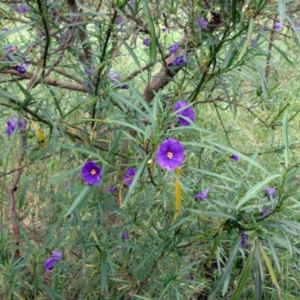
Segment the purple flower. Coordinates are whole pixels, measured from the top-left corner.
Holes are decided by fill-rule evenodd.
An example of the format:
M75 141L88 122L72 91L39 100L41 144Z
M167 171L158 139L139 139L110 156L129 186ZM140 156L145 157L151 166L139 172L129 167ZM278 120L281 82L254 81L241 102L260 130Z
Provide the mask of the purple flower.
M54 260L55 261L61 261L62 259L62 252L54 250L53 252L52 250L52 257Z
M241 247L244 248L246 247L249 236L243 232L241 232L241 236L242 238L241 243Z
M176 44L175 42L169 50L169 54L176 53L178 49L179 44L176 42Z
M158 149L156 161L163 168L169 170L173 170L177 168L183 163L184 159L184 149L181 143L178 141L172 138L168 138L162 142Z
M240 157L238 155L234 154L233 154L229 157L232 159L237 162L241 161L240 160Z
M89 184L94 185L99 184L101 181L101 174L102 170L95 162L91 161L87 161L83 166L81 169L81 174L84 181Z
M108 73L108 77L113 84L119 84L121 80L121 76L116 72L112 70L111 69ZM129 88L129 85L127 84L123 84L125 85L120 86L120 88L127 89Z
M273 29L277 31L280 31L282 28L282 26L280 22L275 22L274 25Z
M85 68L85 73L89 76L93 76L91 75L95 74L95 69L93 68L87 68L89 67Z
M122 235L122 239L126 240L129 239L129 236L128 232L123 232Z
M15 45L9 45L11 46L7 46L6 49L8 52L16 52L18 49L19 48Z
M52 251L52 256L45 261L44 266L44 270L47 272L51 272L54 268L55 262L63 260L62 259L62 252L53 250L55 251Z
M167 32L167 29L166 28L162 28L162 32L165 33Z
M257 44L257 40L258 39L254 38L252 39L251 40L251 47L255 47Z
M111 69L108 73L108 76L111 81L115 84L119 83L121 80L121 78L119 74L112 70Z
M47 259L44 264L44 270L47 272L51 272L54 268L55 261L53 257L51 257Z
M23 5L21 6L17 9L17 10L18 13L22 14L26 14L28 12L29 8L27 5Z
M124 178L124 183L128 186L130 186L136 173L136 170L133 168L129 168L126 170L123 180Z
M147 38L143 40L143 45L146 45L144 46L149 47L151 41L150 38Z
M187 57L184 55L182 55L177 57L168 65L171 66L175 66L173 65L179 66L183 66L187 61Z
M15 130L15 129L24 130L25 130L26 126L26 120L17 118L18 117L14 117L10 120L9 120L6 122L7 126L6 132L9 137Z
M27 69L30 65L30 63L29 62L25 62L25 63L21 65L17 65L14 67L14 71L15 70L21 74L25 74L27 70Z
M130 2L129 0L129 5L134 8L135 6L135 1L131 0Z
M204 190L200 192L200 193L195 196L195 199L205 200L207 197L209 189L204 189Z
M6 27L3 27L2 30L4 32L8 32L10 30Z
M295 265L294 265L290 267L292 268L290 269L296 270L299 268Z
M192 274L190 274L189 278L190 276L190 280L195 280L195 276Z
M116 193L117 189L116 191L116 188L111 187L109 188L108 189L108 193L112 194Z
M203 18L199 17L197 17L197 22L201 29L201 30L205 30L207 29L208 21Z
M276 189L274 188L264 188L264 189L266 196L270 196L273 197L275 195L276 191Z
M116 18L115 21L116 24L119 25L123 23L124 23L124 22L123 18L119 16L119 17Z
M260 209L260 211L262 214L260 217L260 219L266 217L269 213L270 207L266 206L264 206L264 207Z
M17 71L17 72L21 74L25 74L26 73L26 69L24 65L18 65L13 68Z
M173 108L174 113L177 115L179 123L183 126L187 126L191 125L191 123L195 121L195 111L191 108L187 102L183 100L178 100L180 101L176 102Z

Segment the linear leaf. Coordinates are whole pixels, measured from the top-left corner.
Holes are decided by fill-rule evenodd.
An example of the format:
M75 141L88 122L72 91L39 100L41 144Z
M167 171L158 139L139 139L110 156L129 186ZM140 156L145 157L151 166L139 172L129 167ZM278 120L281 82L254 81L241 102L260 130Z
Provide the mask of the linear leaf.
M286 112L283 119L282 128L282 133L283 143L285 148L284 151L284 156L286 170L288 168L289 162L290 151L289 148L288 128L288 113Z
M140 61L139 60L132 49L128 44L122 37L118 35L117 37L122 43L133 59L139 69L141 69Z
M186 209L186 210L196 214L205 215L211 217L221 218L237 220L236 219L233 215L231 215L221 212L217 211L206 211L191 209Z
M236 209L238 209L248 201L255 196L258 192L262 190L264 186L265 186L270 182L276 178L277 178L282 175L278 174L274 174L267 178L265 181L259 182L250 189L246 194L239 202L236 207Z
M155 29L153 21L151 12L148 5L148 1L144 0L142 0L144 12L147 20L148 25L148 29L150 33L151 38L150 47L150 57L151 61L155 61L156 59L157 53L156 36Z
M51 181L47 183L48 186L57 182L60 182L67 177L68 177L74 173L79 171L80 170L82 166L78 166L74 168L69 170L66 172L58 176L53 178L54 179L50 180Z
M268 270L271 278L271 280L273 284L276 288L278 292L280 299L280 288L278 284L277 278L276 277L275 272L272 266L272 264L268 256L262 246L259 246L260 250L262 254Z
M233 153L238 155L241 159L246 161L252 164L261 170L265 173L269 175L270 173L258 163L251 158L241 153L239 153L232 149L223 145L215 143L208 139L204 138L203 138L207 143L212 145L216 147L218 149L214 149L216 152L219 149L219 152L221 152L220 150L222 150L226 151L228 153ZM204 148L208 148L207 144Z
M215 177L221 179L225 181L233 182L235 183L237 182L233 179L229 177L216 173L201 169L198 169L193 167L189 167L189 169L190 169L197 172Z
M146 156L142 162L141 163L135 174L131 184L130 185L129 190L127 192L123 202L122 206L125 206L127 202L130 198L135 187L136 186L139 179L145 168L147 160L148 160L148 155L146 155Z
M231 273L232 267L239 249L241 241L241 237L236 240L236 243L232 249L228 260L226 264L225 269L222 274L218 281L217 285L214 288L208 298L208 300L212 300L216 299L216 295L222 286L225 281L226 278L231 277Z
M235 291L231 299L232 300L238 300L246 285L249 280L250 270L251 272L253 262L255 245L254 247L254 244L253 246L248 257L246 264L244 265L242 273L237 285L235 289Z
M263 275L263 271L260 253L259 250L259 241L256 237L255 242L255 255L254 253L255 259L255 299L257 300L261 300L262 298L262 291Z
M275 248L271 239L269 235L267 237L270 248L271 253L274 261L277 268L278 272L281 272L281 268L279 259Z
M24 186L21 194L19 198L19 209L21 209L22 208L26 197L27 191L31 182L36 178L32 176L30 176L26 181L25 185Z
M126 127L131 128L140 133L146 136L146 132L136 126L133 125L124 121L114 120L110 119L106 119L106 121L107 123L116 124L122 125ZM95 121L97 121L96 119Z
M88 198L88 197L95 188L95 186L85 186L82 190L81 192L74 201L68 210L65 214L64 216L66 217L66 216L70 215L82 201Z
M239 61L244 57L245 53L247 50L249 46L253 32L254 26L254 20L251 16L249 19L248 28L247 34L245 39L244 44L241 50L240 49L240 54L238 58L238 62Z

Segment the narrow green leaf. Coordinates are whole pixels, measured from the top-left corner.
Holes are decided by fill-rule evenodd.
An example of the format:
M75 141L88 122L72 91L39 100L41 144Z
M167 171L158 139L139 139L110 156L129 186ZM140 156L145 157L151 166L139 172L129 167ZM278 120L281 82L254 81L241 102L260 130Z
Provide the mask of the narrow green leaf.
M256 196L256 194L260 191L270 182L276 178L280 177L282 175L278 174L274 174L274 175L269 176L265 181L259 182L251 188L239 202L236 207L236 209L238 209L247 202L251 199Z
M152 250L146 258L132 271L135 272L136 272L144 266L149 260L151 261L155 261L155 257L156 259L161 253L164 247L164 246L163 242L162 244Z
M223 282L224 284L226 278L231 277L231 273L232 267L239 249L241 241L241 237L237 239L235 244L231 251L229 258L226 264L225 269L222 274L218 281L217 285L214 288L208 298L208 300L212 300L216 299L215 297L218 292L223 285Z
M267 239L270 247L271 254L276 266L279 273L281 272L281 268L279 259L275 248L271 239L269 235L267 235Z
M67 177L68 177L74 173L79 171L80 170L82 166L78 166L74 168L69 170L66 172L58 176L53 178L53 179L48 182L47 186L48 186L57 182L60 182Z
M290 24L293 29L294 33L297 37L298 39L298 43L300 43L300 33L298 27L299 26L295 24L297 23L295 22L286 14L285 13L285 17L289 22Z
M237 285L235 289L234 293L231 299L232 300L238 300L246 285L249 280L249 276L252 269L253 260L254 256L254 251L255 247L254 244L250 252L246 263L243 268L243 270Z
M240 52L238 59L239 62L244 56L250 44L252 35L253 34L254 24L254 20L251 16L249 19L248 25L248 29L247 34L245 39L244 44Z
M64 215L65 217L71 214L82 201L88 198L88 197L95 188L96 187L95 185L91 186L88 185L83 188L81 192L74 201L68 210Z
M146 164L148 160L148 155L146 155L144 159L139 166L139 167L136 172L136 174L135 174L132 182L129 187L129 189L127 192L121 207L127 206L126 205L132 194L132 193L136 186L146 166Z
M231 10L232 20L233 29L235 29L236 21L237 12L236 7L236 0L232 0L231 6Z
M31 176L29 177L28 177L24 186L21 194L19 198L19 208L20 210L23 206L27 193L27 191L31 182L36 178L32 176Z
M281 55L291 66L294 66L294 63L293 62L283 50L281 50L277 44L271 41L266 37L268 36L263 35L262 37L268 41L268 43L271 43L272 44L272 48L273 46Z
M255 259L255 299L257 300L261 300L262 298L262 294L263 276L263 271L260 253L259 248L259 241L256 237L255 242L255 255L254 253Z
M59 300L57 299L65 300L65 298L56 292L47 285L43 283L42 279L39 283L42 291L44 290L48 295L50 299L55 299Z
M232 149L223 145L219 144L216 143L210 140L203 137L203 138L207 143L215 146L216 147L215 151L217 151L222 152L219 150L223 150L227 152L228 153L233 153L238 155L241 159L246 161L252 164L261 170L268 175L270 174L267 170L258 163L251 158L241 153L239 153ZM204 148L208 148L207 144Z
M106 119L106 121L107 123L116 124L122 125L126 127L131 128L145 136L147 136L146 132L136 126L131 124L124 121L114 120L110 119ZM95 121L97 121L96 118Z
M133 99L126 99L124 96L117 93L113 90L112 89L109 93L113 99L114 99L119 102L117 103L123 102L126 106L131 108L132 109L137 112L139 117L143 117L149 120L149 115L146 114L140 107L135 104L137 103L131 100ZM149 111L149 107L147 107L148 109ZM150 115L151 117L151 114Z
M77 0L75 0L76 4L79 7L77 8L81 8L84 11L86 11L101 18L103 20L107 20L107 16L104 14L98 12L98 11L91 9L92 6L86 6L81 3L81 1Z
M285 6L287 1L285 0L278 0L278 4L279 18L279 22L282 24L284 24L284 20L286 7Z
M150 57L151 61L156 61L157 54L156 35L155 29L153 21L152 16L150 9L148 5L148 1L144 0L140 1L143 3L143 8L146 18L148 27L146 28L149 30L151 39L150 46Z
M1 97L6 100L10 100L12 99L17 105L21 105L22 103L18 98L4 90L0 88L0 97Z
M47 229L47 233L45 237L44 235L44 240L42 245L39 249L40 253L43 253L47 247L48 247L51 240L55 236L54 233L57 229L58 227L61 223L64 218L64 213L66 210L66 208L64 208L60 215L58 217L55 223L48 228Z
M279 287L275 272L272 266L272 264L268 256L262 246L260 245L259 247L262 254L268 270L271 278L271 280L273 284L276 288L278 292L280 298L281 298L280 293L280 287Z
M250 174L252 170L254 165L250 163L249 162L245 176L245 178L249 178L248 177ZM252 156L253 157L251 157L254 162L257 158L259 153L258 149Z
M77 109L81 107L81 104L79 104L77 105L69 111L64 114L62 118L63 119L64 119L70 114L77 110Z
M229 177L216 173L212 172L202 169L198 169L193 167L189 167L189 169L194 171L197 172L207 175L211 175L210 176L218 178L225 181L237 183L235 182L237 181Z
M282 220L278 222L278 223L286 225L293 228L297 231L300 231L300 224L296 222L290 221Z
M4 38L9 37L7 36L11 35L15 33L18 33L23 30L28 28L29 26L30 28L32 24L33 26L35 22L30 22L30 23L17 27L13 29L10 29L9 31L1 33L0 36L0 40L4 41Z
M22 223L20 223L19 228L20 228L20 232L22 236L22 237L26 243L28 249L30 253L33 253L34 251L34 249L30 238L29 237L26 229L24 229Z
M288 169L289 163L290 151L289 146L288 129L288 113L286 112L283 119L282 124L282 133L283 143L285 148L284 151L284 155L285 165L286 169Z
M141 69L140 61L139 60L136 55L132 49L133 48L128 45L128 44L121 36L117 35L117 37L122 43L123 44L130 55L139 69Z
M236 220L236 218L232 215L227 214L222 212L216 211L208 211L202 210L190 209L186 209L186 210L196 214L203 215L220 219L229 219Z

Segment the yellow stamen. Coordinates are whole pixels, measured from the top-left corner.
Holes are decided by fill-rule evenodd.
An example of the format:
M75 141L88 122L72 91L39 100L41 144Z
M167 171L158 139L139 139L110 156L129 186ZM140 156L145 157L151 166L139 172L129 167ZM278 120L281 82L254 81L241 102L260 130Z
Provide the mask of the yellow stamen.
M170 159L174 158L173 157L173 153L171 152L167 152L167 155L166 156Z
M92 169L90 173L91 174L94 176L95 174L96 176L97 171L94 169Z

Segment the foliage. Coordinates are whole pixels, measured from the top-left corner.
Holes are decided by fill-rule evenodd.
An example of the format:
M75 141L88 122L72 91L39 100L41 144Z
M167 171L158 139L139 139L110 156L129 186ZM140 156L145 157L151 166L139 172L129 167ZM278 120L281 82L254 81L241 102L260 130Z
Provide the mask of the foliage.
M297 158L298 106L294 93L298 92L297 73L297 51L300 39L298 14L299 8L294 2L257 0L235 1L129 1L125 0L9 1L0 1L1 28L0 39L0 98L2 127L1 142L1 165L0 298L9 299L242 299L295 299L300 294L296 276L300 225L298 196L299 162Z

